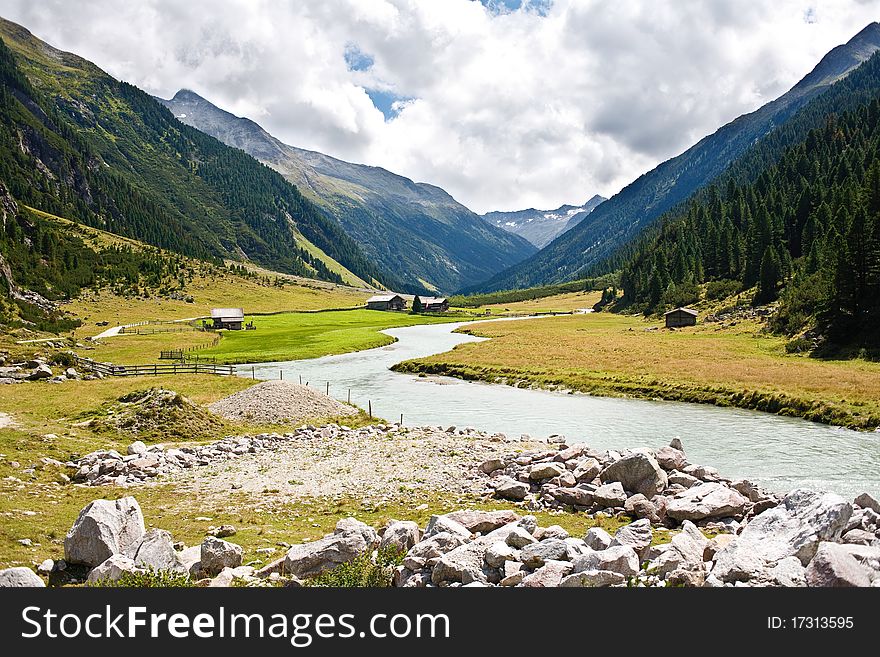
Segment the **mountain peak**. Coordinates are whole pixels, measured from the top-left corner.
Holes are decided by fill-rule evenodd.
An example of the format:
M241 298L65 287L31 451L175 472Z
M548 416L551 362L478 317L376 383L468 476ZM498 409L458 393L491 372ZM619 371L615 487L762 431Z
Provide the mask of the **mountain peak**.
M181 101L204 100L200 95L190 89L182 88L175 93L171 100L174 101Z

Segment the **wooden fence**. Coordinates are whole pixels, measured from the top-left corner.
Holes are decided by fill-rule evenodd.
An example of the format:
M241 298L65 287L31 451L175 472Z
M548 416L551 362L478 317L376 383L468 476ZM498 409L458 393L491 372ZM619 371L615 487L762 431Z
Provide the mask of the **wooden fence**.
M235 367L231 365L218 365L214 363L205 363L201 362L193 363L182 362L139 365L116 365L109 363L102 363L87 358L77 357L77 364L88 368L105 376L148 376L194 374L208 374L230 376L235 374Z

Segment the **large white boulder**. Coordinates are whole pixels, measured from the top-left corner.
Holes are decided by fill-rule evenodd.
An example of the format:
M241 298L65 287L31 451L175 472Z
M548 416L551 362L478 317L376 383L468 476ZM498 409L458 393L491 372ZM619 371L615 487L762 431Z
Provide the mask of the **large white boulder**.
M614 482L620 482L625 490L640 493L650 498L664 490L667 485L667 475L652 455L642 452L637 452L621 458L602 470L599 477L603 483Z
M111 556L123 553L143 536L145 531L143 514L135 498L129 496L114 500L96 500L88 504L80 513L64 540L65 559L68 563L85 565L93 567L103 563Z
M46 587L43 581L32 569L25 567L14 567L0 570L0 588L16 588L39 587Z

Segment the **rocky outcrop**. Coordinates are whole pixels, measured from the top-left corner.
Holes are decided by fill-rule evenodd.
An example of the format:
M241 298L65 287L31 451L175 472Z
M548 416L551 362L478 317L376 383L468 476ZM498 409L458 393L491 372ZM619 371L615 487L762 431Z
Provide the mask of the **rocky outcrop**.
M105 500L95 500L84 508L67 534L64 541L65 560L69 563L94 567L104 562L111 556L124 553L145 535L144 519L140 507L134 497L128 496L115 501Z

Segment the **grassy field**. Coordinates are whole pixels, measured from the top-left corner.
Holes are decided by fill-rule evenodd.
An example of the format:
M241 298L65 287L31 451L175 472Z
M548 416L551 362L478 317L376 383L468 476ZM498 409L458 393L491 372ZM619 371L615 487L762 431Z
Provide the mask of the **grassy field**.
M463 319L456 315L417 315L360 309L356 310L315 313L287 313L265 316L247 317L246 321L253 320L258 328L254 331L226 331L217 346L196 351L199 355L213 357L223 363L266 362L309 358L379 347L393 342L393 338L378 332L387 328L455 321Z
M591 291L575 292L524 301L483 305L476 309L477 312L489 310L493 315L511 315L558 312L567 312L590 308L601 299L601 292Z
M635 317L602 313L526 321L478 324L461 330L492 339L486 342L461 345L447 353L405 363L399 370L450 375L468 379L507 382L526 381L542 387L569 389L603 395L666 399L750 408L863 429L872 429L880 425L880 363L858 360L832 361L785 354L784 338L765 334L755 320L742 321L726 328L711 323L676 331L660 330L661 322Z

